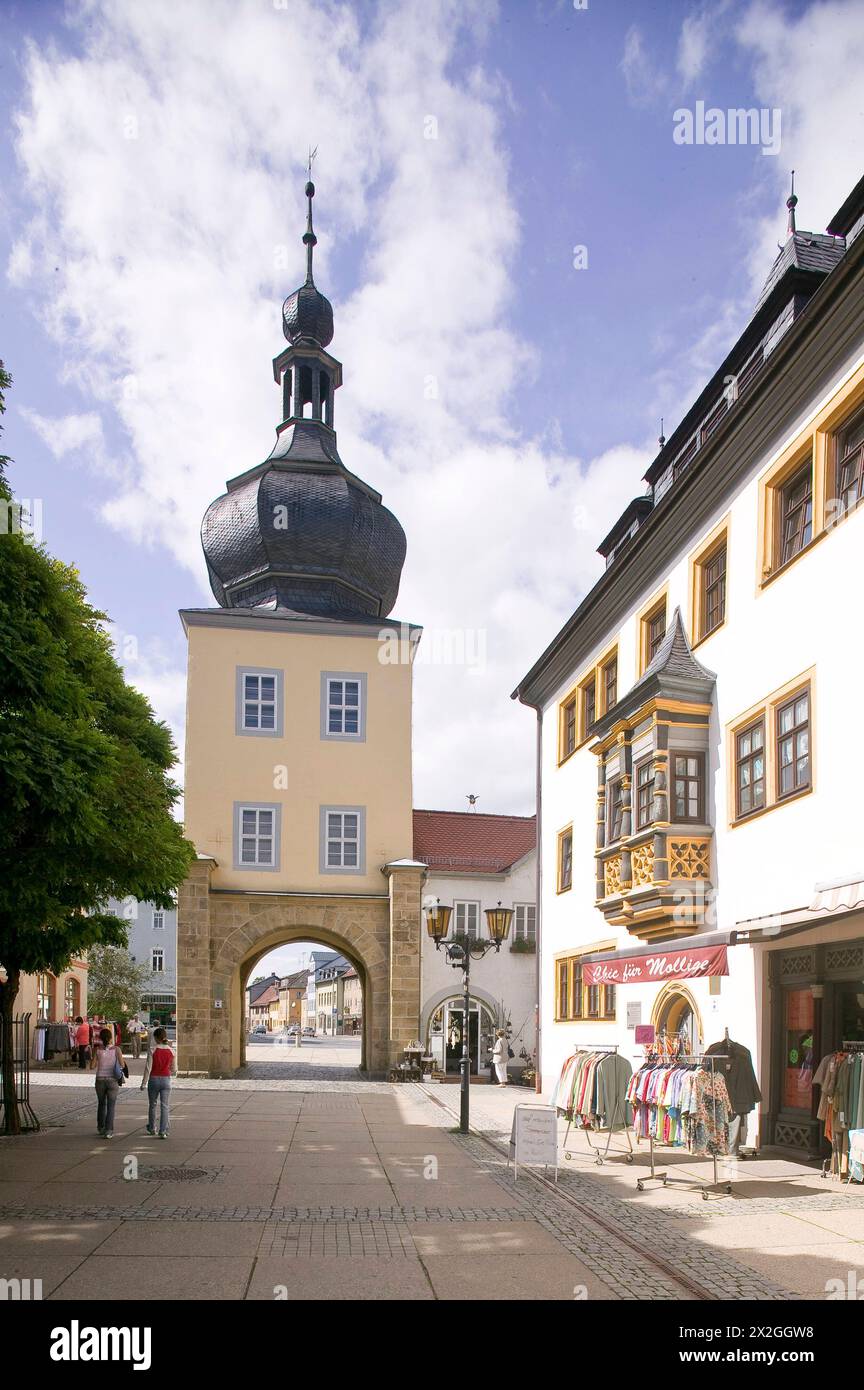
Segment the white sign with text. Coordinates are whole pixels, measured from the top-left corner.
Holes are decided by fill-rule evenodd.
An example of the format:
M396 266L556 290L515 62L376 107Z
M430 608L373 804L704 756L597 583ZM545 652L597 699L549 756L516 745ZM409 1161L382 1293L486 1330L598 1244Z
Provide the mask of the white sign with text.
M554 1167L557 1182L558 1154L558 1122L556 1108L549 1106L520 1104L515 1107L511 1129L509 1158L513 1159L515 1175L518 1179L518 1165Z

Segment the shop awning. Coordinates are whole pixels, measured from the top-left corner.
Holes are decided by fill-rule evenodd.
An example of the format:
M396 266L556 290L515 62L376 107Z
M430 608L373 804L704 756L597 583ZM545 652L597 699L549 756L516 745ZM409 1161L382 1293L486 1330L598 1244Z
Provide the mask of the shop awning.
M729 975L727 947L734 940L735 933L712 933L693 937L685 944L671 944L665 948L661 946L649 951L644 950L596 953L581 959L583 982L588 985L621 985Z
M864 874L851 880L846 878L817 883L814 890L814 896L808 909L811 913L824 914L853 911L858 908L864 908Z

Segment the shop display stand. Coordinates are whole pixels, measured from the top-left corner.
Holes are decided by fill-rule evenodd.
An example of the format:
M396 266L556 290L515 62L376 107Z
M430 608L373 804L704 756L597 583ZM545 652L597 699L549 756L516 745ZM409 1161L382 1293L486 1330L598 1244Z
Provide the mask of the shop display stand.
M672 1184L700 1192L704 1200L708 1200L712 1192L721 1191L728 1195L732 1194L732 1185L729 1179L720 1179L718 1171L718 1156L716 1152L711 1155L713 1162L713 1179L709 1182L669 1176L667 1172L657 1172L655 1165L655 1143L653 1135L649 1135L650 1172L647 1176L637 1179L637 1190L641 1192L645 1190L645 1184L652 1181L660 1182L663 1187ZM712 1077L712 1099L716 1127L716 1094L714 1094L713 1079L715 1075L715 1062L730 1060L728 1054L719 1054L713 1053L708 1055L680 1054L673 1058L668 1059L671 1064L710 1066Z
M823 1179L831 1178L843 1182L842 1171L843 1156L846 1152L845 1139L847 1134L847 1130L841 1130L832 1136L831 1147L831 1155L823 1161L821 1175ZM842 1042L838 1051L853 1053L864 1053L864 1042L847 1040ZM851 1181L851 1162L849 1168L849 1175L846 1180L847 1186Z
M589 1148L594 1156L594 1163L600 1167L610 1155L619 1154L624 1155L626 1163L632 1163L634 1159L633 1147L629 1127L626 1120L626 1097L619 1095L616 1099L615 1107L607 1128L596 1128L594 1134L607 1134L605 1147L591 1143L591 1127L583 1128ZM619 1051L619 1045L596 1045L580 1042L577 1052L614 1054ZM617 1118L621 1120L624 1133L627 1139L628 1149L610 1147ZM563 1155L566 1161L571 1161L575 1157L581 1157L567 1149L567 1142L573 1122L572 1117L568 1121L563 1143Z

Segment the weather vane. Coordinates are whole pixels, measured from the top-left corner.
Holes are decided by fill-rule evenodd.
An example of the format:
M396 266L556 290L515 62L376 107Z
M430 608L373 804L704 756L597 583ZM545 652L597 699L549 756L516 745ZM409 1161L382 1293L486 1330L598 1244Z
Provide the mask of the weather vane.
M314 150L310 146L308 154L307 165L307 178L311 181L312 165L314 160L318 152L318 147L316 146Z

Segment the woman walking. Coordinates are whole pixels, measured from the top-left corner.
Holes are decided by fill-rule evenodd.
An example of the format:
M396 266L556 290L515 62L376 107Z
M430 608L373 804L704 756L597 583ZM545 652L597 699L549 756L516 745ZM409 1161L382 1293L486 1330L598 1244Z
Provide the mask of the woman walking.
M499 1085L508 1085L507 1064L508 1058L507 1053L506 1032L499 1029L496 1034L496 1038L492 1053L493 1063Z
M148 1053L141 1085L141 1090L148 1089L148 1120L146 1132L155 1137L156 1130L157 1104L159 1109L159 1121L158 1138L168 1139L170 1119L170 1098L172 1078L177 1072L176 1055L167 1040L165 1027L157 1027L154 1032Z
M96 1070L95 1087L98 1101L97 1130L100 1138L113 1139L114 1116L117 1097L124 1073L125 1064L120 1046L115 1044L112 1029L103 1026L93 1052L90 1068Z

